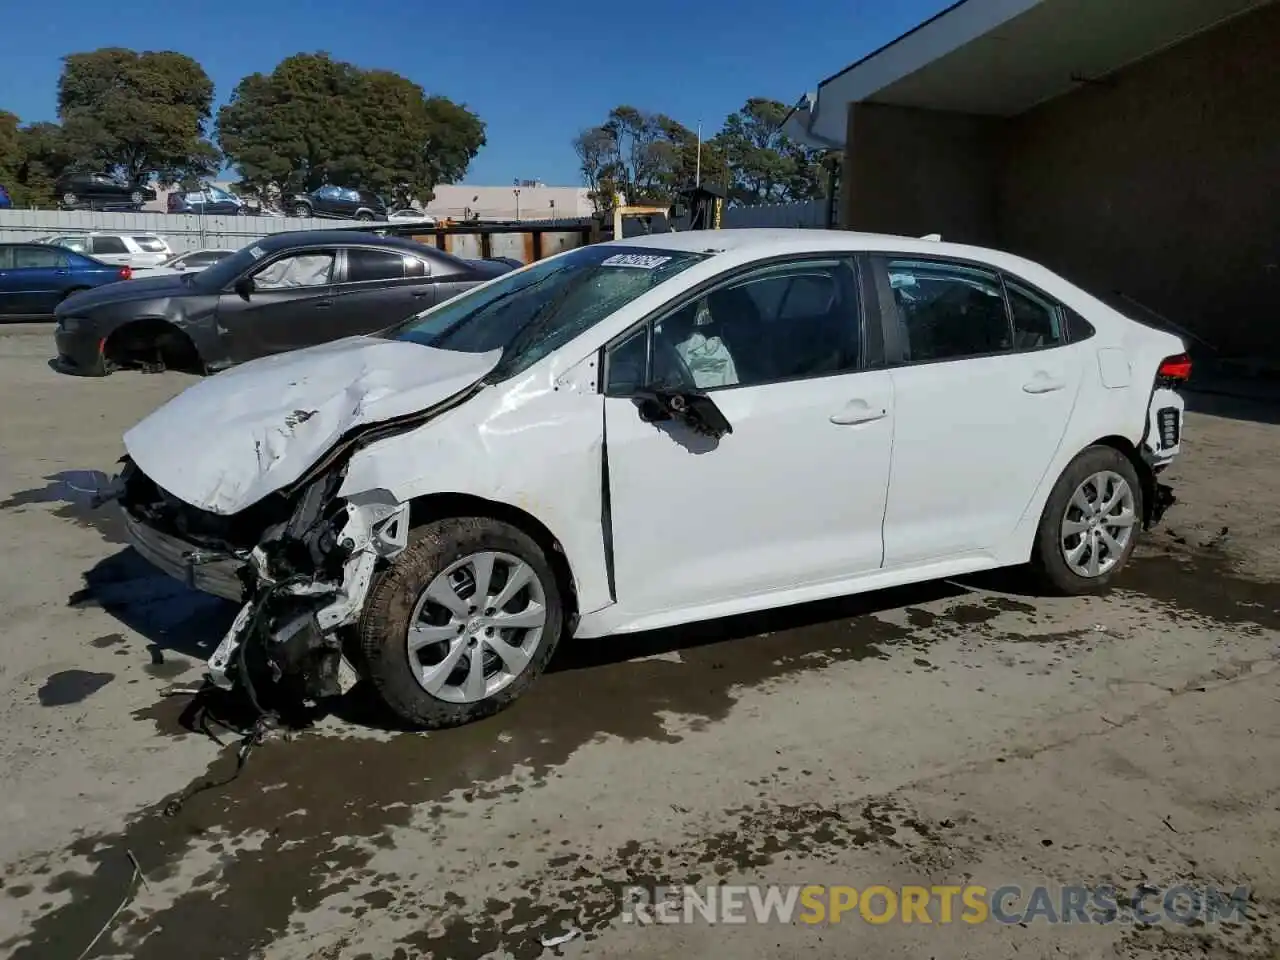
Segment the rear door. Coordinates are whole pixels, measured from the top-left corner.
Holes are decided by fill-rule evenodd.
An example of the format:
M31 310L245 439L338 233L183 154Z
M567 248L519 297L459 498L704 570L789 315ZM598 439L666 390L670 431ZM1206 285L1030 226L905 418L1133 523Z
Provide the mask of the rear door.
M287 252L250 271L255 286L246 299L232 288L222 292L218 305L218 323L226 330L231 358L238 362L332 339L333 322L330 316L335 304L334 283L337 250L328 247Z
M325 338L329 340L381 330L434 304L434 286L425 260L398 250L363 247L348 247L342 252L340 282L335 287L335 305L325 319Z
M893 465L884 525L885 567L893 568L968 554L988 554L1014 530L1060 446L1082 382L1081 348L1068 344L1062 307L1030 285L982 265L954 260L887 255L871 258L882 314L895 398Z

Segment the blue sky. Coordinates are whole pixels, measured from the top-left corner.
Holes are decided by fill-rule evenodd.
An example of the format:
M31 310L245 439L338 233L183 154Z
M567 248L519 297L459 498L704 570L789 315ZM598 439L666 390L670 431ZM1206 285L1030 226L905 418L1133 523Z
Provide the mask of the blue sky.
M567 0L307 0L225 0L209 6L116 0L58 0L51 4L11 2L0 18L0 104L26 121L56 119L56 83L65 54L107 46L179 50L199 60L216 84L216 102L224 102L244 74L270 71L279 60L295 52L324 50L362 66L395 70L434 92L466 104L488 123L488 143L473 162L466 180L478 184L503 184L519 178L574 185L580 180L570 142L579 130L599 122L619 103L669 114L692 128L701 120L708 136L751 95L792 102L827 76L947 6L949 0L717 0L650 0L641 4L572 3Z

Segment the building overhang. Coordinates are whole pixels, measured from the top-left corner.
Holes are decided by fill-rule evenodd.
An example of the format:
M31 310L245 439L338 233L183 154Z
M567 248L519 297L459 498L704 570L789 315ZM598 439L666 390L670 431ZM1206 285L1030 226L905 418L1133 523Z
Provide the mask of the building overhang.
M1275 0L960 0L933 18L820 83L815 93L807 94L787 118L783 131L798 141L814 147L840 148L845 142L849 103L865 102L1011 118L1084 85L1102 80L1120 69Z

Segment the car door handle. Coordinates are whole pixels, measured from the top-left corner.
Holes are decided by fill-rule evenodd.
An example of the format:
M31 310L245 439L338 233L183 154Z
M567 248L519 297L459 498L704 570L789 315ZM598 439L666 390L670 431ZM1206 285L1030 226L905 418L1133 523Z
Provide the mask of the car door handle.
M55 275L60 276L66 276L70 274L70 271L67 269L55 269Z
M319 309L322 308L330 308L333 304L333 300L323 300L317 302L315 306Z
M426 297L430 295L430 291L417 291L412 294L413 299L421 299Z
M1043 372L1038 372L1034 378L1023 385L1023 391L1032 394L1041 394L1063 390L1066 386L1066 381L1061 378L1055 377Z
M838 425L854 425L871 422L885 418L888 412L887 408L880 406L874 406L861 399L851 401L840 411L829 418L831 422Z

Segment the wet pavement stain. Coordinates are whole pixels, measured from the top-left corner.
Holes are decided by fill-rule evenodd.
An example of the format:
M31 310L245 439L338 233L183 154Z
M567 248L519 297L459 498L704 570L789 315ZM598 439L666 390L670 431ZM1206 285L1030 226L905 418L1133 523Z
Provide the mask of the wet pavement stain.
M964 597L930 623L971 629L1007 612L1033 612L1031 605L1003 597L976 598L955 586L937 583L630 637L564 644L547 675L506 713L457 730L368 740L305 732L291 742L273 740L259 748L238 778L188 800L172 818L162 815L170 797L145 810L120 832L79 838L65 852L88 860L91 874L62 874L54 885L73 894L71 902L37 919L22 944L0 944L17 959L78 954L119 903L132 877L131 850L157 881L171 874L199 839L213 832L262 837L252 847L229 842L215 867L160 915L142 920L126 910L119 923L135 939L128 953L139 960L181 955L188 960L250 955L289 930L290 918L357 882L390 829L411 824L417 812L437 819L449 815L440 805L458 791L470 802L536 787L582 745L601 738L679 742L663 718L672 713L691 719L693 729L726 717L736 701L736 692L829 663L886 657L895 648L919 643L918 604ZM1230 577L1220 598L1188 584L1208 575L1194 560L1142 555L1120 584L1209 617L1215 610L1248 622L1280 623L1275 607L1276 588ZM553 915L535 897L499 905L520 923L455 917L443 935L436 929L407 944L457 959L482 955L481 945L505 943L514 923L531 930L557 920L582 917L576 903ZM749 865L758 857L784 856L794 833L786 811L773 812L756 843L731 856L733 830L719 837L718 854L687 858L692 876ZM860 815L855 826L807 812L826 831L809 836L834 845L872 841L877 821ZM187 733L182 717L190 702L175 697L134 715L168 736ZM357 694L336 710L341 719L395 731L395 725ZM619 853L616 861L631 871L652 871L660 851L637 848L633 856ZM209 770L208 779L223 780L235 769L234 749L228 747ZM886 623L872 614L906 606L912 628ZM521 782L500 788L493 782L521 766L530 772ZM394 891L397 904L419 904L423 891ZM617 913L616 905L590 903L603 924ZM583 898L599 897L603 884L594 880L580 889ZM134 582L128 577L105 578L101 588ZM138 604L117 606L138 619ZM588 867L565 864L570 877ZM679 661L654 657L679 650ZM534 936L516 954L538 947ZM178 604L177 593L162 602Z
M125 637L119 633L110 633L91 640L90 645L96 648L103 649L126 643Z
M911 632L870 615L880 609L954 595L954 588L932 586L697 625L693 628L565 646L548 674L507 712L465 727L433 734L401 734L382 741L303 732L290 742L275 739L258 748L238 778L188 799L174 817L162 815L172 796L145 810L120 833L80 838L66 850L67 857L84 857L93 866L90 875L65 875L59 883L74 894L70 903L35 920L24 945L0 944L16 960L79 953L84 930L96 930L118 905L131 877L131 850L157 881L172 873L196 839L216 829L229 835L266 834L259 846L223 852L219 867L154 921L141 921L146 936L129 950L135 960L183 955L186 960L248 955L287 931L290 918L355 882L344 880L298 886L323 863L326 878L364 870L388 829L409 824L416 810L429 809L459 791L470 802L534 787L582 745L602 737L676 742L681 738L667 731L663 715L671 711L706 723L725 717L735 702L735 690L815 668L815 655L825 662L880 657ZM186 732L180 720L190 701L174 698L134 717L151 720L164 732ZM354 692L344 717L370 726L386 719ZM203 779L222 781L235 769L234 747L227 747ZM492 784L519 765L531 770L527 783L498 788ZM679 648L682 662L625 660Z
M421 904L420 912L440 918L435 924L400 940L413 956L424 955L473 960L501 952L520 960L533 960L544 955L541 939L575 926L587 942L597 939L630 905L626 888L693 885L715 882L734 874L750 874L783 859L833 863L846 849L880 845L904 852L908 859L922 850L942 844L946 827L929 823L888 796L834 807L816 805L798 806L764 804L725 811L722 816L733 825L709 835L668 843L630 841L600 856L589 852L514 885L522 894L506 901L498 893L473 906L447 893L438 904ZM423 891L404 891L403 899L423 898Z
M1230 557L1220 552L1180 550L1157 541L1142 548L1117 578L1114 589L1135 592L1201 618L1232 625L1254 624L1265 629L1280 630L1280 584L1251 579L1238 574Z
M63 472L46 477L46 486L19 492L0 502L0 510L20 509L42 503L61 504L51 512L56 517L95 531L108 543L127 543L122 513L117 503L109 503L99 507L93 507L93 498L107 487L110 478L100 471L74 470Z
M82 701L105 686L116 677L111 673L98 673L74 669L59 672L51 675L39 689L37 695L42 706L51 707L71 705Z

